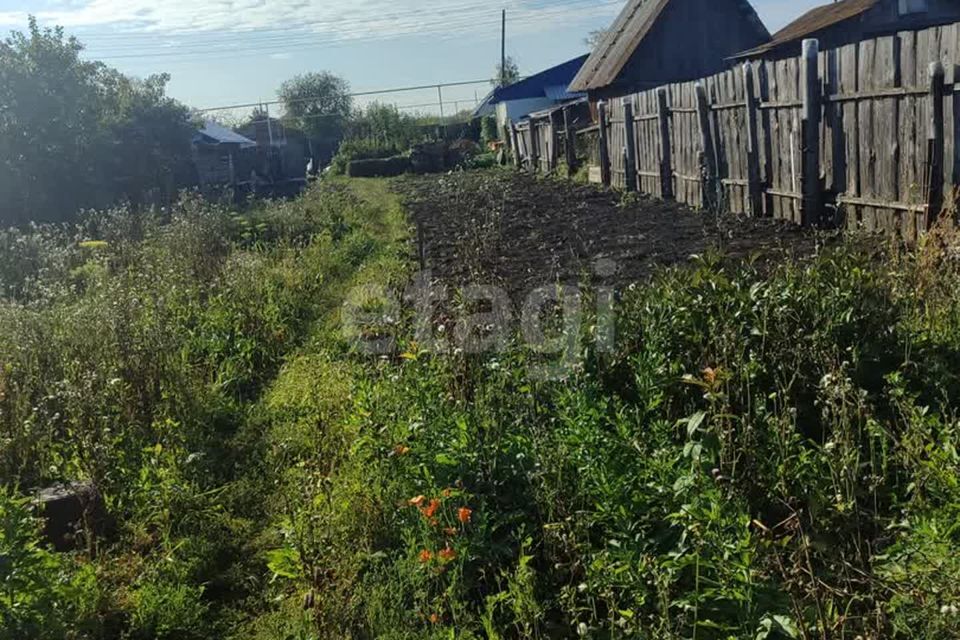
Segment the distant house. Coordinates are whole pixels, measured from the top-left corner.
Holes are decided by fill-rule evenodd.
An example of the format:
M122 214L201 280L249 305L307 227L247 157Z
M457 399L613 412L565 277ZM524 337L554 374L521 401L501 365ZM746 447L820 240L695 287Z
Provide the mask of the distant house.
M813 38L820 40L820 49L834 48L903 30L914 30L954 22L960 20L960 2L956 0L842 0L813 9L779 31L766 43L738 54L735 58L740 59L754 58L779 59L798 56L801 52L802 40Z
M741 51L769 41L770 35L748 0L628 0L627 4L580 70L569 87L570 92L588 92L591 102L656 87L668 83L692 80L722 71L730 64L726 59Z
M260 157L258 172L272 183L287 181L304 181L306 177L306 168L310 155L309 142L303 133L295 129L289 129L277 118L261 117L238 129L239 133L256 141Z
M508 121L516 122L530 114L583 96L568 90L568 86L587 59L588 55L584 55L540 72L508 86L497 88L488 95L474 113L474 117L496 114L499 132Z
M194 135L192 140L194 160L201 188L223 185L237 186L247 183L251 171L256 163L256 142L217 123L208 120Z

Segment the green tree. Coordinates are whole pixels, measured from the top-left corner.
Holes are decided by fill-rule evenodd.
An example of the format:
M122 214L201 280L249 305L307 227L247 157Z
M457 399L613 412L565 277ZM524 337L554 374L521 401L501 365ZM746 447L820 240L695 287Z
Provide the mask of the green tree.
M100 71L100 65L83 61L78 57L83 48L75 38L65 38L62 29L40 29L32 18L27 34L16 32L0 44L0 204L0 222L23 222L25 217L49 219L66 210L76 201L85 204L91 201L96 180L95 170L89 161L88 151L101 142L95 78Z
M116 178L116 189L121 196L136 204L147 202L151 193L157 194L154 200L171 201L178 189L190 182L191 160L191 139L196 127L184 105L166 96L165 89L171 77L166 74L155 75L143 80L132 79L112 69L103 69L98 80L104 100L101 111L104 124L113 148L103 153L103 168Z
M386 146L390 146L399 150L405 150L423 138L423 133L415 118L410 114L401 112L394 106L374 102L361 111L356 112L351 120L348 133L350 138L372 140Z
M295 127L315 139L341 138L351 114L352 100L349 94L350 88L347 81L328 72L302 74L282 83L279 92L279 98L284 104L288 121Z
M19 224L29 220L56 221L69 219L81 208L106 206L125 198L136 204L144 201L151 192L167 199L186 181L190 165L190 141L193 130L187 109L164 94L168 76L160 75L143 80L131 79L101 63L81 60L82 45L74 38L66 37L62 29L41 28L32 18L26 33L15 32L0 44L0 224Z
M516 83L521 79L518 65L514 59L508 56L505 61L505 64L501 63L497 64L495 77L490 82L496 87L501 87Z

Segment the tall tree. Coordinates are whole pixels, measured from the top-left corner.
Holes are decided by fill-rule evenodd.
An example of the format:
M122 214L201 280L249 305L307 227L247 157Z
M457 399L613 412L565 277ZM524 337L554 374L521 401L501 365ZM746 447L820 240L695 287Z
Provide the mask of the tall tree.
M16 32L0 43L0 224L17 224L30 220L55 221L69 219L81 208L107 206L121 199L141 203L151 191L170 198L190 165L190 141L193 129L187 109L164 94L168 76L155 76L142 81L132 79L102 64L81 60L82 46L76 39L66 37L62 29L41 29L32 18L26 33Z
M345 125L351 115L352 99L349 94L350 88L347 81L328 72L302 74L282 84L279 93L279 98L284 103L287 119L296 127L315 139L329 139L342 137Z
M496 87L501 87L513 84L521 79L518 65L514 59L508 56L505 61L506 64L498 63L496 69L496 74L491 83Z

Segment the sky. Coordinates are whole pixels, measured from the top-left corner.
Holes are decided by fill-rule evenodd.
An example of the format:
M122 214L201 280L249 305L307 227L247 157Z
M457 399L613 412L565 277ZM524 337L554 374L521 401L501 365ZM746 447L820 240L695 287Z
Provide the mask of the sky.
M300 73L328 70L347 79L355 93L377 91L382 89L482 80L492 77L500 56L500 9L507 9L507 50L525 76L588 52L583 39L592 31L608 28L626 0L503 0L499 3L479 0L0 0L0 33L23 28L30 13L44 26L60 25L87 45L86 55L140 78L163 71L172 75L168 93L192 107L205 109L274 100L280 83ZM489 82L445 88L439 98L437 88L357 97L357 102L382 101L411 112L438 113L441 96L446 114L471 107L490 90ZM754 0L754 5L771 33L823 0ZM236 115L250 111L247 107L222 111Z

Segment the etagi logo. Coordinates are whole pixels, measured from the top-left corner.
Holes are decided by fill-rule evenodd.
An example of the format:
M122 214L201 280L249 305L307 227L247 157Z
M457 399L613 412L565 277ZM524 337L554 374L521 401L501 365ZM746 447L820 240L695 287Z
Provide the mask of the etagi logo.
M416 342L418 351L438 355L500 354L517 341L530 353L539 356L528 373L539 379L555 380L567 377L581 365L586 340L592 341L595 353L613 353L616 340L616 290L611 286L589 287L549 284L534 288L518 304L513 302L504 287L471 283L453 290L427 270L416 274L403 292L376 284L357 287L349 293L341 314L343 335L362 353L372 356L389 357L398 355L400 337ZM611 280L617 273L616 262L601 258L593 264L593 275L600 281Z

